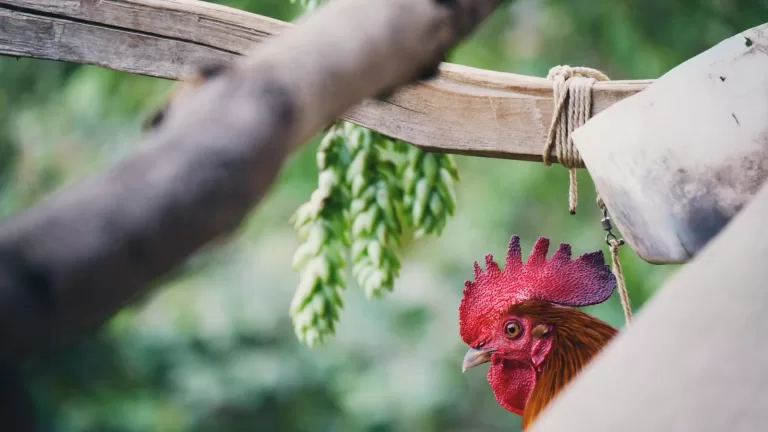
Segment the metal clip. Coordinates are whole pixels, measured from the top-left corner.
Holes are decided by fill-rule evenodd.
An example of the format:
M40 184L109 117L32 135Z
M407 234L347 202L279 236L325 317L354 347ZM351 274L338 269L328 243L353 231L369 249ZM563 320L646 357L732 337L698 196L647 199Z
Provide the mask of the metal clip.
M618 239L612 231L613 227L610 216L608 214L607 208L604 206L602 206L602 215L601 224L603 228L606 232L605 241L608 246L612 246L612 242L618 242L618 245L622 245L626 242L622 239Z

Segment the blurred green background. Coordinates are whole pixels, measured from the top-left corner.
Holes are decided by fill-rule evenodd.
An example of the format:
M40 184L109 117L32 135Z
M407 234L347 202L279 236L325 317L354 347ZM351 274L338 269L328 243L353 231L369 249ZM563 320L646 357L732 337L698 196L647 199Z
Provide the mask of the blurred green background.
M265 201L255 210L233 240L192 258L137 305L122 312L94 336L26 369L26 381L47 430L56 431L518 431L519 418L497 406L481 367L461 375L460 364L466 348L458 336L457 309L464 280L471 277L471 264L490 252L502 257L510 235L521 234L527 249L539 235L573 244L575 254L604 247L592 186L585 171L580 173L580 210L577 216L567 215L567 170L534 163L464 157L457 158L463 179L458 188L459 208L441 238L410 242L403 252L403 270L394 293L382 301L367 301L354 283L346 291L346 305L337 336L325 347L308 350L296 341L288 315L288 306L298 278L289 265L298 240L286 220L316 186L315 140L293 155ZM654 78L730 35L761 23L768 10L768 1L566 0L517 0L499 9L473 36L454 51L449 61L489 69L543 76L556 64L586 65L601 69L614 79ZM145 115L165 98L173 83L91 67L26 59L0 58L0 211L4 217L29 206L48 193L103 169L130 153ZM648 265L626 247L622 256L633 304L637 310L676 268ZM286 0L234 0L222 3L288 21L301 11ZM616 297L589 310L618 327L624 323Z

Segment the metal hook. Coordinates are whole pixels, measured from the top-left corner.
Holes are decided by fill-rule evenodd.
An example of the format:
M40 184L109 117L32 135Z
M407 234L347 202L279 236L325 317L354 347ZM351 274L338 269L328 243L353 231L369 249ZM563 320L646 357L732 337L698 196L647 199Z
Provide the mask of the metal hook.
M617 242L619 246L626 244L624 239L619 239L609 230L606 234L605 241L608 246L612 246L612 242Z
M608 214L607 208L604 206L602 206L602 215L601 224L603 228L606 232L605 241L608 246L612 246L612 242L616 242L620 246L626 242L622 239L618 239L616 235L612 231L613 228L610 216Z

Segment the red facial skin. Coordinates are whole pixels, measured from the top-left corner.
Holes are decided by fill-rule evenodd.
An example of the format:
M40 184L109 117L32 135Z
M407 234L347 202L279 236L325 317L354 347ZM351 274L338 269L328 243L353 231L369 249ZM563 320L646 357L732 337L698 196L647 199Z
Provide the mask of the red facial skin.
M510 411L523 416L523 429L527 428L551 401L616 334L616 330L606 323L576 309L555 305L545 301L530 300L513 305L506 314L501 316L495 325L475 329L474 333L482 351L491 351L488 380L499 404ZM512 335L507 331L509 323L520 323L519 331ZM472 364L476 365L487 357L479 356Z
M550 325L536 322L528 316L517 314L508 314L501 317L495 326L487 327L487 331L479 332L474 348L494 349L488 373L488 381L492 388L498 403L508 410L522 416L528 400L536 383L537 376L541 373L543 363L552 347L553 339ZM520 325L518 334L514 335L509 334L506 329L510 323L516 323ZM539 335L535 338L532 331L536 327Z

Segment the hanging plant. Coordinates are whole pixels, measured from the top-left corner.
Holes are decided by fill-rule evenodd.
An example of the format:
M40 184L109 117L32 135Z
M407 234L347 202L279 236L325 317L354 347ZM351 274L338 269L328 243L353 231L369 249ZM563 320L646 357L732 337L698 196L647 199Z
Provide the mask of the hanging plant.
M293 264L300 275L300 281L291 305L290 312L297 337L308 346L322 344L334 333L343 305L342 293L347 284L347 264L351 262L351 274L369 298L380 298L393 288L401 267L398 251L404 235L412 231L415 238L441 234L449 216L453 215L456 207L455 183L459 178L453 157L447 154L427 153L413 146L351 123L339 121L330 128L322 140L317 152L318 186L307 202L298 208L291 221L302 242L295 253ZM314 9L321 0L297 0L308 11Z

